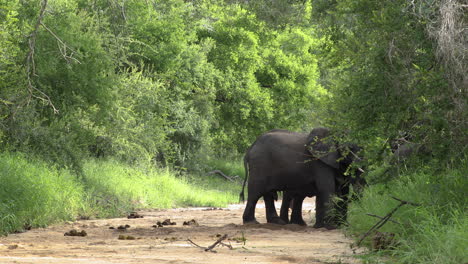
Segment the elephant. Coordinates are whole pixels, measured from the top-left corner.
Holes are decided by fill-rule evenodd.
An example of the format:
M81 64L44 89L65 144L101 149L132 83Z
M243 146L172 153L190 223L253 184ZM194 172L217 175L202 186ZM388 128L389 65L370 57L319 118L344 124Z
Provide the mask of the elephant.
M283 219L278 216L274 204L277 191L285 191L287 197L294 197L292 220L304 225L301 214L302 202L305 196L316 196L316 221L314 228L325 227L331 228L334 226L332 217L327 213L332 207L330 199L333 194L347 194L346 187L341 190L345 177L344 173L349 165L354 159L355 154L351 151L346 151L333 141L328 128L315 128L309 134L292 132L287 130L271 130L260 136L248 149L244 158L244 164L246 172L246 176L240 198L243 199L245 184L248 179L248 198L243 217L244 224L251 223L258 223L255 217L255 207L259 198L263 196L265 203L267 223L287 224L287 207L285 218L283 209Z
M363 187L367 185L366 180L360 176L365 171L358 167L354 175L346 176L345 181L341 180L341 184L336 185L336 194L339 198L335 205L336 213L334 221L337 224L345 223L347 219L347 208L348 202L360 197ZM302 205L305 197L315 197L317 192L312 185L308 187L305 187L303 191L284 191L283 194L280 212L280 218L287 223L305 226L307 225L302 217ZM353 195L350 194L350 186L353 186L354 190ZM292 208L291 217L289 220L289 209ZM340 183L339 179L337 183Z
M302 217L302 205L305 197L313 197L317 195L317 193L313 185L308 187L310 188L306 188L302 191L284 191L283 194L281 207L280 212L280 219L286 223L295 224L305 226L307 225ZM289 211L290 207L292 210L291 215L291 219L289 219Z

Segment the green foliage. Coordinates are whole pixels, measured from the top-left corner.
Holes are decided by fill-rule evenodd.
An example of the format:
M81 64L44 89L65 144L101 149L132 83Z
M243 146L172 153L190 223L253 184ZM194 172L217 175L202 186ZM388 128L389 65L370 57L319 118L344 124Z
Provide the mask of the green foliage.
M263 22L257 19L255 15L237 5L226 8L225 15L208 27L201 28L198 33L201 38L214 40L215 45L208 54L208 60L220 69L225 77L216 92L216 104L219 108L218 117L220 127L215 127L216 131L214 134L217 145L231 146L242 152L257 136L268 129L281 127L295 130L302 129L309 126L306 121L314 106L325 92L316 82L318 75L316 58L311 52L319 42L311 36L312 30L295 25L285 29L272 30Z
M398 204L391 196L420 203L421 207L403 206L392 218L403 224L402 226L389 222L381 230L396 233L399 244L395 249L384 253L392 256L388 263L466 263L466 254L462 251L466 241L466 197L467 182L463 173L466 169L466 133L467 129L466 116L466 89L460 88L459 64L448 65L447 61L460 62L462 57L452 60L444 56L451 52L459 52L455 44L449 47L443 46L454 40L452 30L466 26L466 22L455 12L458 2L438 1L421 1L417 3L405 1L330 1L314 0L312 18L317 27L317 33L322 40L318 53L320 73L320 82L329 92L324 98L319 116L326 117L325 124L347 133L343 136L364 146L367 179L371 186L365 190L363 198L350 208L350 232L360 235L367 231L377 220L366 215L368 213L384 216ZM413 157L399 157L393 153L396 139L401 143L416 146ZM437 34L440 38L434 38L434 28L438 28ZM448 21L457 22L448 28ZM440 41L441 34L447 42ZM454 39L463 41L463 36Z
M460 129L464 124L462 115L454 101L454 91L444 76L445 68L437 62L434 42L428 37L426 24L429 18L417 15L409 2L404 1L378 2L362 0L363 1L342 1L338 3L326 3L322 1L316 1L316 18L323 36L327 41L323 44L321 61L322 81L331 94L325 108L332 113L328 123L343 129L351 129L355 135L371 146L376 143L371 140L376 137L392 140L405 134L410 141L428 145L432 153L442 159L448 157L465 158L457 154L465 151L464 143L466 138ZM453 148L454 141L458 147Z
M225 206L230 202L236 201L237 196L237 192L230 192L213 190L214 183L207 186L200 186L189 184L185 178L181 177L175 177L174 173L166 169L140 168L126 166L115 161L101 161L91 160L85 163L83 180L85 183L86 192L88 201L92 206L98 216L103 217L122 214L136 208L169 208L185 206L211 206L220 207Z
M395 233L397 244L396 249L386 252L398 258L392 258L390 263L463 263L466 259L465 247L468 233L465 231L467 227L466 212L468 201L464 194L468 186L465 178L466 166L459 169L452 169L436 172L406 172L400 178L387 183L370 186L364 192L360 201L351 205L349 212L349 232L357 234L363 234L379 220L365 214L369 213L384 216L400 203L390 198L393 196L405 200L421 204L417 207L406 205L400 208L391 218L400 223L387 222L380 231Z
M64 220L69 220L78 215L84 205L82 200L83 186L68 170L60 170L49 166L43 162L35 160L31 161L21 154L0 153L0 201L0 235L18 230L23 230L29 227L42 227L52 223Z
M41 17L42 0L24 2L8 1L3 5L1 14L5 19L1 26L2 60L6 73L0 77L5 89L0 92L0 131L4 147L25 152L32 151L46 159L81 170L83 158L87 156L111 156L130 162L155 162L162 165L183 166L202 151L217 151L242 152L258 134L275 127L301 129L307 126L304 121L312 109L311 105L324 92L317 84L317 61L311 51L318 43L310 34L310 28L288 22L288 27L269 27L253 11L236 4L229 4L222 1L199 1L191 3L182 0L160 1L131 1L122 5L116 2L100 1L58 1L48 2Z
M107 161L92 159L84 162L82 175L78 178L72 171L65 169L57 169L42 161L28 159L22 154L0 153L0 160L0 215L0 234L5 234L31 227L41 227L55 222L74 219L79 216L98 217L110 217L121 216L138 208L169 208L187 206L206 206L223 207L230 203L237 201L239 186L219 179L189 183L188 178L179 176L167 169L155 169L147 166L133 167L113 160Z

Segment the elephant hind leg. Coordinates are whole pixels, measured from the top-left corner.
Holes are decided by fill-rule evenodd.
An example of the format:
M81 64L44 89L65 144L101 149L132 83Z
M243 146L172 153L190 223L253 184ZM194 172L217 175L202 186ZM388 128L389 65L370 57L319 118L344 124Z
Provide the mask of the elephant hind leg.
M249 195L245 209L243 215L243 224L256 224L260 223L256 220L255 215L255 208L259 198L261 197L259 196L255 196L255 197L249 194Z
M291 215L291 219L290 223L292 224L296 224L304 226L308 226L307 225L303 219L302 216L302 205L305 198L305 196L299 195L298 195L294 197L293 203L293 207Z
M293 197L290 192L286 191L284 191L283 194L282 203L280 211L280 217L284 222L289 223L289 212L290 204L293 199Z

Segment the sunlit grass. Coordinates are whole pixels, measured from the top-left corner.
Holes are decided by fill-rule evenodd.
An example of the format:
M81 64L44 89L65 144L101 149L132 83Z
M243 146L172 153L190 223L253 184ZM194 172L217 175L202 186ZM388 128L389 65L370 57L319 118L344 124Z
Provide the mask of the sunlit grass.
M122 216L135 209L152 208L168 208L194 206L202 206L223 207L238 201L239 185L214 176L203 175L191 176L182 176L168 169L161 169L134 167L115 161L89 160L84 162L82 174L78 176L66 169L57 169L41 161L29 159L22 154L0 153L0 235L21 230L28 227L38 227L65 220L71 220L79 216L92 217L109 217Z
M126 166L114 161L87 161L84 167L85 180L88 191L89 199L105 210L96 213L100 215L112 215L136 208L169 208L185 206L212 206L221 207L226 205L231 202L235 202L237 197L234 193L227 191L213 190L213 184L201 185L194 185L188 182L186 177L179 176L167 169L137 169Z
M401 224L388 222L379 230L396 234L397 248L386 251L387 255L394 256L387 263L468 263L466 251L468 244L468 224L466 211L468 203L466 195L467 183L463 169L456 170L446 170L435 175L419 172L411 173L404 175L397 181L371 186L365 190L363 198L350 206L349 215L350 226L348 231L356 235L360 235L364 233L380 219L365 215L369 213L383 217L400 203L390 197L393 196L405 200L421 204L421 206L403 205L391 218ZM370 238L364 242L370 247Z
M82 197L83 187L69 171L56 169L42 162L35 160L28 160L23 155L19 154L0 153L0 234L24 229L30 226L35 227L42 226L62 220L72 219L84 207Z

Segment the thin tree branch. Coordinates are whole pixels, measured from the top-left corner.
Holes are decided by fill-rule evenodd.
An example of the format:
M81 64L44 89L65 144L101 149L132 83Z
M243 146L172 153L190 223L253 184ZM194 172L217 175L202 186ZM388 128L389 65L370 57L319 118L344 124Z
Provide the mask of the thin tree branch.
M193 245L199 248L206 249L206 248L199 245L194 242L190 239L187 239L187 241L191 243Z
M43 0L41 4L41 9L37 20L33 30L29 37L28 44L29 42L29 51L26 58L26 69L28 89L29 93L29 97L27 101L27 105L31 100L31 98L35 98L40 100L44 102L52 107L55 114L56 114L60 111L54 106L49 96L43 92L33 85L32 77L36 76L35 67L35 59L34 61L36 39L39 27L42 23L42 20L45 14L45 11L47 6L48 0ZM40 95L35 95L36 92Z
M395 199L395 200L399 201L404 204L407 204L415 206L421 206L421 204L416 203L403 200L392 196L391 198Z
M367 213L366 215L378 218L383 220L385 218L374 214ZM402 225L402 224L394 220L390 219L388 219L388 221L401 225Z
M64 46L65 49L63 51L61 50L62 55L66 61L67 59L68 63L70 58L80 64L82 63L77 59L73 57L72 58L73 53L80 54L79 53L72 49L51 30L41 21L40 23L57 41ZM72 53L70 56L67 55L66 50L69 49Z
M236 182L236 178L237 179L240 177L236 175L237 176L231 176L233 177L228 176L221 171L219 170L214 170L207 173L210 174L218 174L225 178L226 179L232 182Z

